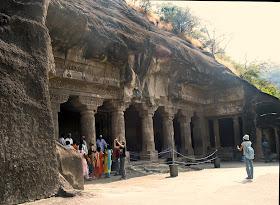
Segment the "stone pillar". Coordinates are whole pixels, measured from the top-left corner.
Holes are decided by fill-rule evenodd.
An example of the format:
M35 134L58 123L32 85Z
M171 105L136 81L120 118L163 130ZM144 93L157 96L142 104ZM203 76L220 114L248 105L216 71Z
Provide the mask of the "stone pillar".
M181 147L182 151L180 151L184 154L193 155L194 153L192 145L191 133L191 129L190 124L192 115L193 115L191 111L180 111L179 121L180 125L181 137Z
M240 145L241 141L239 140L241 139L240 136L240 128L238 116L234 116L233 119L234 136L235 147L237 145Z
M98 107L102 105L103 101L103 99L96 98L85 96L79 96L78 98L79 102L83 105L80 107L81 121L81 134L85 136L86 137L86 141L89 145L90 142L93 142L95 145L96 143L96 138L95 119L95 115L97 112Z
M95 145L96 143L96 135L95 122L95 118L96 110L86 108L82 111L80 112L81 116L81 134L85 136L86 138L87 143L94 142Z
M206 133L205 118L202 112L198 112L194 118L194 127L193 131L194 149L194 153L199 155L203 154L207 152L207 147L209 143L206 142Z
M58 139L59 137L59 125L58 116L58 112L60 112L60 104L67 102L69 98L69 95L62 94L56 93L50 93L51 106L52 110L53 121L54 129L55 139Z
M275 127L274 129L275 135L276 149L277 155L278 161L279 159L279 128Z
M256 128L256 144L252 144L253 149L254 147L255 153L255 159L258 159L264 156L264 154L262 148L262 129L260 128ZM250 140L252 141L253 136L250 136Z
M125 124L124 113L125 109L120 107L115 110L111 112L112 134L112 143L116 137L120 142L122 141L126 142L125 133Z
M218 118L214 118L216 119L213 119L214 134L215 140L215 144L217 149L219 149L221 146L220 141L219 126Z
M154 106L150 107L144 104L141 104L143 105L137 107L138 110L141 118L142 134L142 154L149 154L149 157L145 157L145 155L143 155L142 159L149 158L147 159L153 160L157 160L158 158L157 152L155 149L154 132L153 123L153 119L154 113L157 108L157 106Z
M165 113L162 115L163 123L163 139L164 149L170 148L173 149L173 148L175 149L174 129L173 123L175 112L175 110L171 108L166 108L164 109Z

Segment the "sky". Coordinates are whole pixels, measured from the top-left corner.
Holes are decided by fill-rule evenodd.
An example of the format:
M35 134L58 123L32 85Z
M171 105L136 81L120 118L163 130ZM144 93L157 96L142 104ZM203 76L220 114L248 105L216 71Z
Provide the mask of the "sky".
M260 61L268 61L274 63L280 64L280 3L276 2L232 1L172 1L172 3L181 6L188 6L193 14L202 19L203 24L205 24L210 28L211 28L232 37L226 49L226 52L231 58L240 63L244 63L245 57L249 63L255 60ZM167 2L169 1L151 1L153 5Z

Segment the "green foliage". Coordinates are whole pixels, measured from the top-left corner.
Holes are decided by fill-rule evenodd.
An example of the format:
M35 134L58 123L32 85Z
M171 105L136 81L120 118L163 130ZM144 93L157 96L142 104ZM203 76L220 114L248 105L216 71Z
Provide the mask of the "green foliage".
M269 64L265 62L261 63L257 62L251 62L248 66L246 62L245 64L240 64L233 61L231 61L232 63L240 74L240 77L245 80L252 84L257 88L263 92L269 94L278 98L280 98L280 90L273 84L266 79L260 77L260 74L265 70L266 70L269 65Z
M192 36L193 33L194 35L194 28L196 28L199 24L199 20L196 16L192 15L189 8L187 7L184 8L176 6L170 3L166 4L164 4L160 6L157 12L161 19L165 21L166 22L171 23L173 28L173 32L176 34L182 35L187 35Z

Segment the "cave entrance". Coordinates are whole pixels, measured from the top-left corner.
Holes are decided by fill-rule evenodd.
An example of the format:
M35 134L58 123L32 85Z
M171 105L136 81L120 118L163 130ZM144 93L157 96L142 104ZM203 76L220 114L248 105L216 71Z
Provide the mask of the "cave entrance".
M71 96L67 102L60 105L60 111L58 114L59 131L59 135L64 134L70 133L72 134L72 138L76 143L80 143L79 142L81 131L80 123L81 119L80 113L78 109L71 103Z
M225 118L223 119L219 119L219 127L220 139L221 147L235 147L234 136L233 119L231 118Z
M111 125L111 114L107 107L104 104L106 104L104 100L104 102L103 105L99 107L98 106L97 112L95 115L95 124L96 136L96 140L98 139L101 134L103 138L107 143L107 144L111 145L112 148L113 146L112 134Z
M269 128L271 129L266 129L263 131L265 135L269 142L271 153L275 153L273 154L277 153L276 145L276 141L275 132L273 128Z
M159 152L163 151L164 144L163 139L163 121L162 117L157 109L155 113L154 112L153 120L154 136L155 145L155 149ZM162 155L158 156L161 157L161 156Z
M125 134L126 138L127 150L134 152L140 153L142 150L142 138L141 119L139 113L133 105L129 105L131 106L126 110L124 114L125 122ZM132 155L131 156L131 160L133 160L134 159Z

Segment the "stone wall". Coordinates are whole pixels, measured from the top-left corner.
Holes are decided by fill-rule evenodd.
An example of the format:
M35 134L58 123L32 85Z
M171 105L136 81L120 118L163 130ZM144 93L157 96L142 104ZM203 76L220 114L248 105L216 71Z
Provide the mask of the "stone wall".
M57 191L58 185L58 175L55 144L48 86L48 71L53 68L53 59L50 44L50 40L47 29L44 25L47 11L48 1L37 1L33 0L19 1L2 0L0 6L0 113L0 199L0 204L15 204L42 198L54 195Z

